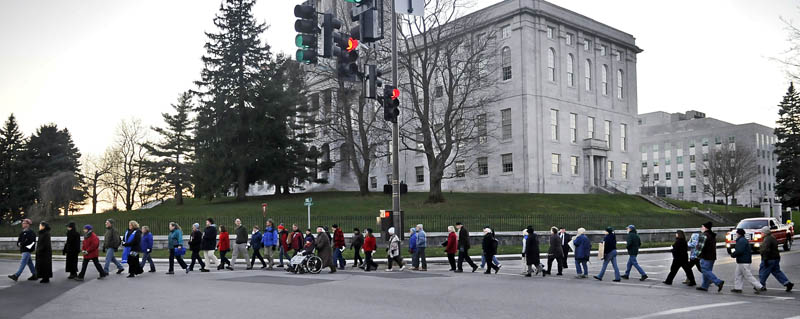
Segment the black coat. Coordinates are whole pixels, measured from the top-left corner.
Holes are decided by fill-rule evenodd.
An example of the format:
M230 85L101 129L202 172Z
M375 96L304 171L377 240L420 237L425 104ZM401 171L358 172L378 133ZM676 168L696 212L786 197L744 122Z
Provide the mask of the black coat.
M496 255L497 251L497 242L491 232L490 232L486 234L485 234L483 238L482 244L483 254L486 256L492 256Z
M190 238L189 242L189 246L191 251L200 251L201 249L201 245L203 234L203 233L198 230L192 232Z
M698 257L705 260L716 260L716 234L709 229L703 234L706 236L705 243Z
M462 250L466 250L470 249L469 233L466 228L462 226L462 227L459 232L458 242L458 246L460 252Z
M676 239L672 246L672 250L671 251L674 261L680 264L684 264L688 262L688 248L687 241L676 236Z
M540 262L540 253L539 244L536 234L529 234L526 243L525 251L526 263L528 265L538 265Z
M216 243L217 231L216 226L212 225L205 228L202 238L201 249L205 251L214 250L216 249Z
M36 247L35 267L36 271L36 276L39 278L53 278L52 263L52 251L50 229L47 228L39 231L38 240Z
M138 228L133 230L128 230L127 236L124 238L125 240L122 245L125 247L129 247L131 248L131 252L141 252L141 232ZM134 232L133 238L129 241L127 240L130 235L131 232Z
M64 247L61 254L66 255L66 263L65 272L71 273L72 272L78 272L78 257L81 250L81 237L79 233L74 229L67 231L66 237L67 239Z
M36 242L36 235L33 230L29 229L22 231L18 237L18 241L17 244L20 248L20 252L31 252L31 253L35 251L35 244L30 248L26 247L31 244Z
M352 248L356 250L360 250L362 247L364 243L364 238L360 233L358 234L354 234L351 245L351 249Z
M568 244L571 241L572 237L572 236L565 232L563 235L564 235L563 241L561 242L562 244L562 249L565 257L569 255L567 254L572 251L572 250Z
M552 234L550 238L550 245L548 253L550 255L556 256L554 257L558 258L563 258L564 254L564 252L561 243L561 239L559 235L557 234Z

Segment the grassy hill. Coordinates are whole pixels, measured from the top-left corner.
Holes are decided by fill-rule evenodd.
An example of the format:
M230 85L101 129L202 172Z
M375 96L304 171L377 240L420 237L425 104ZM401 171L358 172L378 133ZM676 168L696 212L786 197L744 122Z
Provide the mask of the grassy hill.
M428 231L446 231L446 227L460 220L470 229L476 231L487 224L499 231L517 231L530 224L540 231L552 225L574 228L601 229L610 226L620 228L633 223L640 228L695 227L705 220L687 212L661 209L635 196L625 195L585 194L503 194L481 193L446 193L447 202L438 204L424 204L427 193L410 193L401 197L401 206L404 212L406 226L424 223ZM59 226L69 220L100 227L105 219L112 218L119 222L134 219L145 225L149 225L155 234L166 234L169 221L176 221L186 230L195 222L202 224L206 217L214 217L220 225L232 225L233 218L241 218L246 226L263 225L266 219L262 214L262 203L268 203L267 217L286 224L296 223L302 228L306 227L306 207L302 205L305 197L312 197L314 204L311 211L312 225L324 225L339 224L345 229L375 227L379 209L391 209L391 196L379 194L363 197L354 192L322 192L314 193L254 197L240 203L231 198L217 199L211 202L201 199L186 199L184 206L176 206L171 200L152 209L128 212L115 212L92 215L78 215L53 221L54 225ZM0 236L11 236L19 230L0 227Z

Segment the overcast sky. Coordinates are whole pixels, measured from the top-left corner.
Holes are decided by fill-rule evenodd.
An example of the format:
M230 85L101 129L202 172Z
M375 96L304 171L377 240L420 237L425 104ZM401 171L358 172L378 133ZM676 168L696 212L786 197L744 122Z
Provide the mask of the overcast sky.
M162 125L160 113L167 112L182 91L192 88L202 67L200 59L206 39L203 31L213 31L212 18L219 8L221 0L0 0L0 116L3 122L13 111L27 136L42 124L52 122L70 130L82 154L100 154L112 142L114 129L121 119L139 117L147 125ZM634 35L644 52L638 55L638 105L641 113L659 110L674 112L697 109L710 116L735 123L755 122L774 127L779 102L788 84L781 65L769 59L780 55L788 46L781 16L800 22L798 2L785 0L683 0L661 1L624 0L551 0L554 3ZM294 53L293 6L301 0L260 0L255 9L255 17L271 26L263 38L273 47L273 52ZM490 5L500 0L477 0L479 8Z

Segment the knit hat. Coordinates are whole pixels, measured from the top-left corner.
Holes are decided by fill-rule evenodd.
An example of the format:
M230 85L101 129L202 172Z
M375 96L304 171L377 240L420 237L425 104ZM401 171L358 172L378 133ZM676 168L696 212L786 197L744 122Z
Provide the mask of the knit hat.
M709 221L701 225L708 229L711 229L713 225L711 221Z
M90 225L88 224L83 227L83 228L88 230L92 230L94 228Z
M613 233L614 231L613 227L610 227L610 226L606 228L606 231L610 233Z
M283 230L284 228L284 226L282 225L280 225L276 228L279 230Z
M390 235L394 235L395 233L395 229L394 227L390 227L388 230L388 232Z
M739 229L736 230L736 233L739 235L744 236L745 234L745 233L744 229L739 228Z
M765 235L770 235L771 233L770 227L768 226L763 226L765 227L761 228L761 232Z
M66 224L66 228L67 227L74 229L76 228L76 226L75 222L68 222L70 223Z
M630 225L628 225L627 228L633 230L635 230L636 229L634 225L632 224Z

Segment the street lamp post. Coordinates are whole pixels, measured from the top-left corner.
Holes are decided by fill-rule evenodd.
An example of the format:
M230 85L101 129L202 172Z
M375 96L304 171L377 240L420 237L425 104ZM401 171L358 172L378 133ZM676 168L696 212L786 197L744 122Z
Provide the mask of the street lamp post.
M754 207L752 199L752 189L749 190L750 196L750 202L751 208Z

